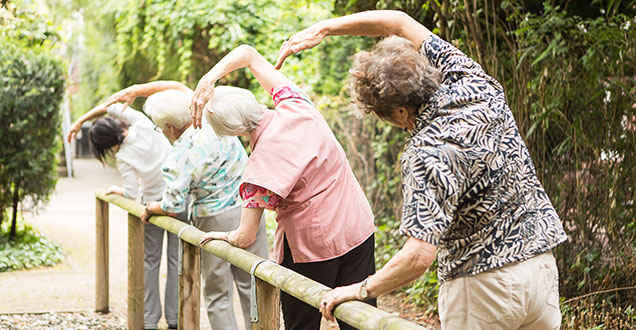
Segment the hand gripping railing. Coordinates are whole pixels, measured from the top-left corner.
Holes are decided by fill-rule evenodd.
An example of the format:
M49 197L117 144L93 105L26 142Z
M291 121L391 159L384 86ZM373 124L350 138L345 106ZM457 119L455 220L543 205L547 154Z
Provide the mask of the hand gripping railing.
M127 211L128 215L128 308L127 321L129 330L143 329L144 263L144 246L143 224L139 219L144 209L143 205L132 200L113 194L106 195L102 189L95 192L96 202L96 312L109 312L108 283L109 279L108 266L108 229L109 217L108 204L112 203ZM331 289L293 271L272 262L265 262L260 257L222 241L211 241L201 248L207 252L211 253L254 275L257 297L251 304L258 306L257 315L252 314L252 320L259 320L252 324L252 329L263 329L268 330L279 329L279 289L280 289L318 309L321 298ZM150 222L179 236L183 243L181 265L182 273L179 277L179 329L199 329L200 288L199 261L199 240L204 233L198 229L173 218L164 216L152 216ZM361 302L354 301L341 304L333 311L337 318L359 329L380 329L387 330L408 329L426 329L420 326Z

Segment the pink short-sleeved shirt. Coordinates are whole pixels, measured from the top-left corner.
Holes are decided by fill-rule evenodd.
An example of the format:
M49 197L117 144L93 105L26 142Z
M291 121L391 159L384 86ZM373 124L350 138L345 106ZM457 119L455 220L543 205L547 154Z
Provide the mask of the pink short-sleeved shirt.
M278 224L275 239L276 260L280 263L283 257L283 238L286 237L295 263L314 262L332 259L343 255L364 242L374 233L373 215L368 202L348 163L344 151L324 119L304 94L294 85L284 85L276 88L271 92L275 105L275 111L267 109L258 127L251 132L252 153L248 161L241 185L246 188L248 183L268 190L279 197L276 208Z

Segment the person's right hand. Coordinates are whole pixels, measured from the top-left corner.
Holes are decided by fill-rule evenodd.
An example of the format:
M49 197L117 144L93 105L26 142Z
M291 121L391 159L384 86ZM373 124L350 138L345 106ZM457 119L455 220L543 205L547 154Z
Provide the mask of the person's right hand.
M203 113L205 106L209 101L213 99L214 93L214 87L216 80L208 73L202 77L198 83L193 96L191 100L190 109L190 115L192 119L192 125L196 128L201 128L201 121Z
M74 138L75 139L77 134L80 132L82 125L83 122L79 120L72 124L69 130L67 140L70 144Z
M282 65L285 59L290 55L306 49L312 48L319 44L328 33L322 28L321 22L319 22L295 34L283 43L275 67L278 71Z
M138 95L135 89L135 85L132 85L117 92L112 95L106 100L105 104L105 108L107 108L111 105L115 103L122 103L123 105L122 111L125 111L134 101Z

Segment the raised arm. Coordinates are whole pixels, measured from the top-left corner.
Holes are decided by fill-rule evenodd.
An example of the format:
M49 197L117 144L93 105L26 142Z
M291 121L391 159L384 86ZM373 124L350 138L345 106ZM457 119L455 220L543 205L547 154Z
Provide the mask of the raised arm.
M78 119L71 125L67 139L69 143L75 138L77 134L81 129L82 124L86 121L94 119L102 116L107 113L107 103L101 103L93 108Z
M123 103L125 109L138 97L147 97L155 93L170 89L176 89L185 92L191 92L191 89L179 82L175 81L156 81L142 84L136 84L123 89L115 93L106 100L106 107L115 103Z
M259 83L263 88L269 92L273 88L288 81L286 77L278 71L259 53L253 47L246 45L241 45L233 50L225 56L206 74L202 77L197 86L190 107L194 127L201 128L201 119L205 105L208 101L212 99L214 92L214 86L217 81L226 75L235 70L247 67L252 72Z
M282 65L285 59L290 55L306 49L312 48L320 43L325 36L349 35L370 36L385 36L396 35L409 40L417 47L433 33L430 30L404 12L391 10L375 10L373 11L367 11L321 21L295 34L283 43L279 55L275 68L279 69Z

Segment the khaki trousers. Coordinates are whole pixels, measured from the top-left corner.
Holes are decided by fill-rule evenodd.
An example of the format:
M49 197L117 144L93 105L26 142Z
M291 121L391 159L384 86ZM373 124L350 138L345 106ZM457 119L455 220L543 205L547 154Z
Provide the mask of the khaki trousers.
M443 330L465 329L470 330L502 330L506 329L533 330L545 330L560 329L561 315L559 305L558 282L558 273L555 260L550 250L525 261L508 265L501 268L491 270L472 276L456 278L442 285L439 294L439 314Z
M250 274L208 252L202 251L201 256L201 271L203 286L203 291L209 322L213 330L236 330L238 327L233 306L233 289L236 284L240 301L245 329L250 329ZM239 207L218 215L206 217L193 217L192 221L195 226L204 232L213 231L229 231L238 228L242 208ZM268 260L269 254L264 216L260 222L256 241L246 250Z

